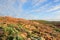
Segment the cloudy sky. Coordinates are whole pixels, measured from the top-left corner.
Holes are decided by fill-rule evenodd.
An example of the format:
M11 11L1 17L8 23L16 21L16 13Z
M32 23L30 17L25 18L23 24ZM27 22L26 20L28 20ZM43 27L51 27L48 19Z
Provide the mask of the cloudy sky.
M19 18L32 19L38 19L43 20L56 21L60 21L60 0L0 0L0 16L11 16Z

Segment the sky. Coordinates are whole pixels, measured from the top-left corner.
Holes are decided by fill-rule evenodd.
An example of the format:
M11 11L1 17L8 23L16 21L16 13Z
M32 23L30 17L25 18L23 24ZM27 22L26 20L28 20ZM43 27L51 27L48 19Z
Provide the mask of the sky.
M60 0L0 0L0 16L10 16L18 18L22 18L26 19L30 20L28 19L33 20L31 19L36 20L42 20L55 21L60 21Z

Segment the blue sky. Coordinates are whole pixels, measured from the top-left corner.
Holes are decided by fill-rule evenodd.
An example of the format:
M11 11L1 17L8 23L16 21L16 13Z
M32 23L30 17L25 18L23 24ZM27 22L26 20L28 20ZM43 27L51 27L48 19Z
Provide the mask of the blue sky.
M56 21L60 21L60 0L0 0L0 16L11 16L19 18L32 19L38 19L43 20Z

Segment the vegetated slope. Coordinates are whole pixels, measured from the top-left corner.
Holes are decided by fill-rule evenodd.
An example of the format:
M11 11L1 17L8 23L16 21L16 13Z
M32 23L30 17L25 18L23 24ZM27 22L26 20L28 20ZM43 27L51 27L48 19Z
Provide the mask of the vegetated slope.
M60 29L56 27L55 26L50 24L51 25L45 24L44 24L33 21L26 20L19 18L5 17L0 17L0 40L60 40Z

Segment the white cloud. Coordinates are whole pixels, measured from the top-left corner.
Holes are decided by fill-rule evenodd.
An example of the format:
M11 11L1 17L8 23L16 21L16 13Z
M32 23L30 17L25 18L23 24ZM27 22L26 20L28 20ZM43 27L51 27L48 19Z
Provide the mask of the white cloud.
M56 6L46 11L47 12L55 11L56 10L60 9L60 5Z
M28 1L26 0L20 0L22 2L20 3L24 3Z
M60 5L58 5L54 7L54 6L50 9L51 8L46 8L50 6L51 7L50 5L53 3L48 3L39 8L35 10L33 8L37 6L41 5L41 3L43 3L48 0L33 0L33 5L34 3L32 10L26 11L23 10L22 7L23 4L29 0L18 0L19 4L18 9L14 8L13 4L17 1L15 0L9 0L7 1L6 1L5 5L3 5L1 6L0 4L0 15L6 15L16 17L20 17L28 19L38 19L51 20L60 20L60 10L55 12L53 12L55 16L51 17L46 15L45 13L44 15L46 16L41 15L43 16L39 16L40 14L35 15L37 14L32 14L35 13L39 13L43 14L41 12L45 12L46 13L45 11L49 12L60 9ZM58 2L57 0L55 1ZM48 9L49 9L49 10L48 11ZM51 14L51 16L52 16L52 15Z
M53 12L54 16L50 18L49 17L49 21L53 21L51 20L56 21L60 21L60 10L58 11Z
M33 1L33 5L34 3L33 8L36 6L42 5L40 4L46 1L48 0L38 0L36 3L35 0Z
M28 11L28 13L31 12L46 12L44 11L48 10L49 5L53 4L50 2L36 9L33 8L36 6L33 6L31 11ZM38 5L37 4L37 6L38 6Z
M54 0L54 2L59 2L60 0Z
M5 0L6 5L5 3L5 5L0 5L0 14L6 16L13 16L17 17L15 16L20 15L23 10L22 9L20 3L18 9L14 8L14 6L13 6L16 1L17 0Z
M47 17L47 16L41 19L43 20L54 21L60 21L60 15L56 15L52 17Z

